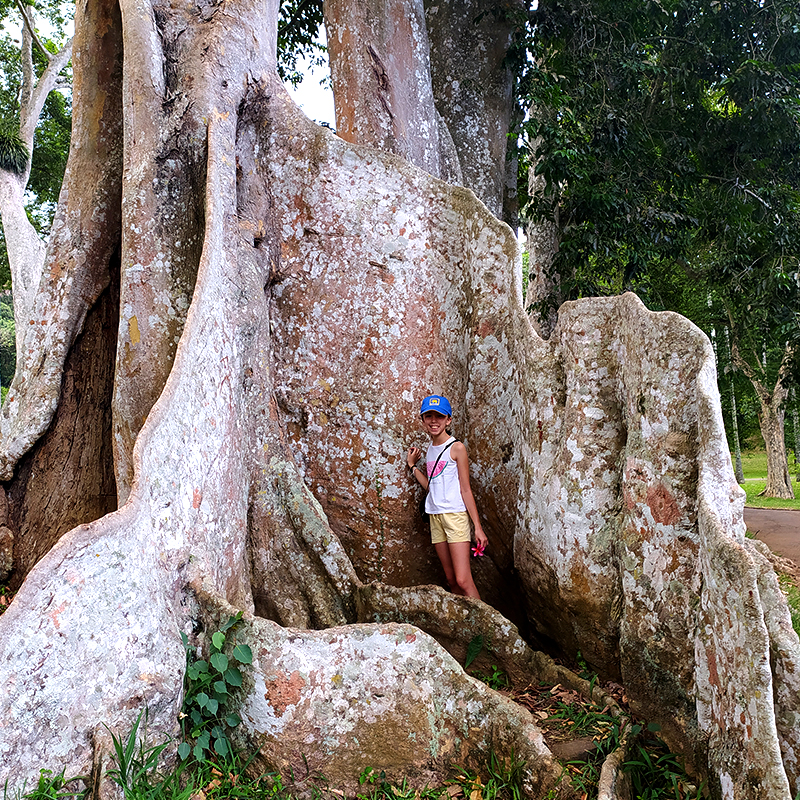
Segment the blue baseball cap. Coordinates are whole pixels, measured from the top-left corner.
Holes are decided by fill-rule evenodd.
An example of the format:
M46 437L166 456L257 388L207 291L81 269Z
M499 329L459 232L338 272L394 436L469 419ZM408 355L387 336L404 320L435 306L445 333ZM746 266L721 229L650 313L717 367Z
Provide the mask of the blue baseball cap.
M444 416L452 416L452 411L450 403L445 397L437 395L432 395L425 398L422 402L420 413L421 415L428 411L438 412Z

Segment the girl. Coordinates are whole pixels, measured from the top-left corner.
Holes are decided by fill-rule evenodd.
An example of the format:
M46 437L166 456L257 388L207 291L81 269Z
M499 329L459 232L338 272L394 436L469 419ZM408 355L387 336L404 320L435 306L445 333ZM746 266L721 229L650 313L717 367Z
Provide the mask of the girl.
M431 538L451 589L454 593L480 599L470 568L470 518L474 526L477 554L481 554L488 541L483 531L470 485L468 455L465 446L449 434L447 429L451 421L451 405L445 397L433 395L423 399L420 413L423 427L432 440L426 454L427 470L423 471L416 464L422 454L420 449L412 446L407 453L407 464L417 481L428 491L425 507L430 519Z

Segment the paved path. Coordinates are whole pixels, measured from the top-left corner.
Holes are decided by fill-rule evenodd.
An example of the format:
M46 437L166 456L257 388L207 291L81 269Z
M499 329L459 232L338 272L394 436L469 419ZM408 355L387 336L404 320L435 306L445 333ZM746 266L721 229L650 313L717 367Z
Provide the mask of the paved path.
M791 560L800 568L800 510L751 508L747 506L744 511L744 517L747 528L758 539L766 543L772 551L781 556Z

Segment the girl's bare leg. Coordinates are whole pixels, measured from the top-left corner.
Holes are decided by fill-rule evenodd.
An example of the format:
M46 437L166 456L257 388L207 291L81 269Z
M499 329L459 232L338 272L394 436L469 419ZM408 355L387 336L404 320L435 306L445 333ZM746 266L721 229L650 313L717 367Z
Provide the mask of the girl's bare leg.
M456 574L451 556L450 547L446 541L435 545L434 546L445 573L446 579L451 592L458 595L464 595L457 581Z
M455 584L450 584L457 586L460 591L458 593L470 597L481 599L471 574L470 559L470 542L448 543L449 555L455 579Z

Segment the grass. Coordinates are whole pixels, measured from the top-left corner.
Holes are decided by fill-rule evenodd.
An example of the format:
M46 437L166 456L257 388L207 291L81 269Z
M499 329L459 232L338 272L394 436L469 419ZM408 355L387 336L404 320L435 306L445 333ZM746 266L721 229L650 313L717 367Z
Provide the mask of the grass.
M767 477L767 464L766 451L749 451L742 453L742 465L745 481L742 487L746 493L746 506L758 508L768 508L800 510L800 483L794 480L796 469L794 463L789 464L793 479L793 486L796 496L795 500L784 500L776 498L759 497L758 494L765 488Z

